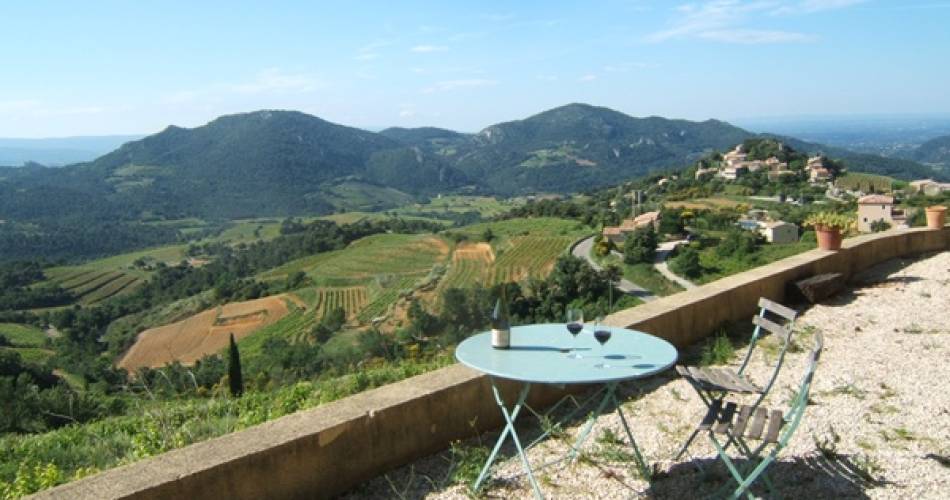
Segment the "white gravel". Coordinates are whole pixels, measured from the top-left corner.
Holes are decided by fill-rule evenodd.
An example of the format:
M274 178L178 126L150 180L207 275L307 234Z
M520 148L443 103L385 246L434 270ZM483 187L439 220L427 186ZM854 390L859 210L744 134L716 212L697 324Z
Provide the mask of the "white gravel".
M797 322L796 344L801 347L787 356L785 368L767 400L768 406L785 410L803 373L806 352L812 346L814 330L824 333L825 346L806 414L792 441L768 470L781 498L946 498L950 489L950 269L950 251L910 260L891 260L854 278L854 288L807 310ZM713 492L729 477L703 435L696 439L689 456L673 463L672 457L706 410L687 383L672 376L672 371L643 384L625 386L623 408L643 451L658 473L652 484L639 478L632 461L610 452L626 448L604 443L605 432L625 436L616 413L599 417L582 459L572 464L559 463L535 472L547 498L697 498ZM453 454L447 451L378 477L345 497L351 498L471 498L466 484L452 484L447 478L454 465ZM493 477L501 477L481 493L486 498L533 498L529 483L520 474L522 465L509 443L504 459L493 468ZM766 338L750 364L750 377L762 382L770 371L775 341ZM568 448L561 439L549 439L528 453L533 465L564 455ZM538 431L525 416L519 420L522 437ZM564 439L571 439L583 422L572 422ZM498 434L482 435L480 442L490 448ZM764 496L768 491L760 484L752 492ZM737 368L744 350L739 349L733 363ZM821 452L817 442L834 443ZM695 465L703 464L708 474L701 474ZM474 439L461 446L479 445Z

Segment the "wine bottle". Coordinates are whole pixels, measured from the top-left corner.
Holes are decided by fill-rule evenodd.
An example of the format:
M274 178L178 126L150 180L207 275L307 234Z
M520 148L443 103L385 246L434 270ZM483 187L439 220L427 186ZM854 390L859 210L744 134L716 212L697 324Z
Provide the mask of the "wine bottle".
M492 337L492 347L496 349L508 349L510 346L510 326L508 308L505 298L504 288L502 290L501 295L497 301L491 317Z

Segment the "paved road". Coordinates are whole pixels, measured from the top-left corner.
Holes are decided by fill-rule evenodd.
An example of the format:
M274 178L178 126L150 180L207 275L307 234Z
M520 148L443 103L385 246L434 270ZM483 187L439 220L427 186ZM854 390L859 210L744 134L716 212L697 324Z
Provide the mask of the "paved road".
M646 289L625 279L621 279L617 288L623 292L636 297L645 302L649 302L657 299L658 297ZM590 254L592 249L594 236L593 236L582 241L575 246L572 252L574 256L587 260L592 267L597 270L602 270L601 266L593 260Z
M670 252L679 244L685 244L687 240L677 240L679 241L665 242L658 244L654 265L656 270L669 280L675 282L685 289L689 289L696 288L697 285L677 275L670 270L666 261Z

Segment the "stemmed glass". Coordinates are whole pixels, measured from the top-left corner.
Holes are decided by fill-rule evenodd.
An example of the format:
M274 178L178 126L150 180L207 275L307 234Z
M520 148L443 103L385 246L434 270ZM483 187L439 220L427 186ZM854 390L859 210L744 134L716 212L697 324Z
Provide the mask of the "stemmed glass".
M611 337L611 331L609 327L602 324L604 317L598 317L595 322L594 331L594 338L602 345L602 353L606 352L604 347ZM599 363L594 367L599 368L611 368L611 365L604 363ZM607 359L606 354L603 359Z
M568 331L574 338L574 347L571 353L566 357L573 359L580 359L584 357L575 351L577 351L577 335L582 331L584 319L582 310L580 309L569 308L566 312L566 316L567 322L566 326Z

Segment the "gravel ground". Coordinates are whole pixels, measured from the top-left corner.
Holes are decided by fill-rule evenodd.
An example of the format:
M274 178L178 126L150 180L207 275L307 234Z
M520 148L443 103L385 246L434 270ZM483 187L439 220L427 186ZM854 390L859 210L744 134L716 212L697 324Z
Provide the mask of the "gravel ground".
M815 331L824 333L825 347L804 419L787 448L768 470L781 498L945 498L950 488L950 354L950 251L914 259L888 261L854 278L852 289L807 310L797 322L795 345L767 401L769 407L785 410L802 375ZM616 413L600 416L579 460L571 464L562 462L535 471L547 498L699 498L717 490L729 477L704 435L697 438L690 451L692 455L673 463L672 457L706 410L687 383L668 374L643 383L624 387L622 405L640 446L656 473L652 484L640 478L619 436L625 436ZM479 446L491 447L498 434L489 432L478 439L456 445L456 449L433 456L374 479L345 498L470 498L469 489L455 477L474 478L487 452L478 457ZM511 447L493 469L494 481L480 493L487 498L532 498L531 487L521 474L521 463ZM576 434L583 421L569 422L563 437L548 439L528 452L533 465L565 455L568 441ZM752 380L765 382L778 342L768 337L758 347L748 370ZM525 441L540 428L525 416L519 420L519 432ZM738 367L745 347L740 345L731 365ZM752 491L763 496L768 492L760 485ZM696 355L696 347L681 357Z

